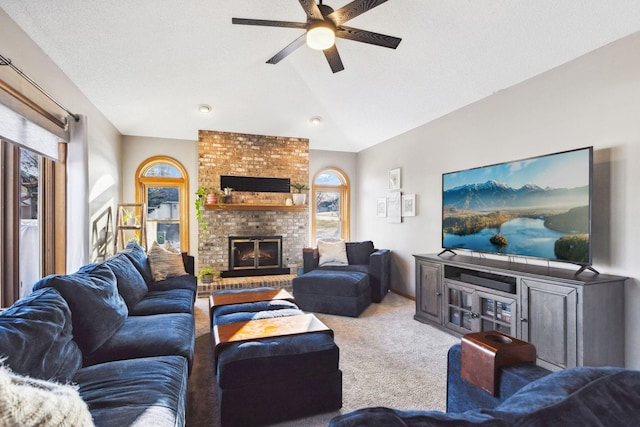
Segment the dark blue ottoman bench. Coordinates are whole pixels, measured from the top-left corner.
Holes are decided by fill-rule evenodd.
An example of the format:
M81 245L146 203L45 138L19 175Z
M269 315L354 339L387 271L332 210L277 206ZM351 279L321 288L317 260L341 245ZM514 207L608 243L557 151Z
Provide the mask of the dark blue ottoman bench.
M372 301L369 277L366 273L354 271L313 270L305 274L294 278L292 282L293 293L296 303L302 310L316 312L346 316L357 317L370 305Z
M342 373L339 369L339 349L334 342L332 333L316 332L297 335L269 337L227 344L217 353L216 378L221 426L249 426L269 424L336 410L342 407ZM239 324L264 319L305 315L294 302L283 300L270 300L213 307L211 313L212 329L212 341L216 341L214 334L216 325Z

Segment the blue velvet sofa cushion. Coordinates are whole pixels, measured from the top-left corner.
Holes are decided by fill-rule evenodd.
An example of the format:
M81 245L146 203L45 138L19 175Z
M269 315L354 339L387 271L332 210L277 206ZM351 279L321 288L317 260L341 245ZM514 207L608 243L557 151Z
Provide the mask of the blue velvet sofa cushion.
M496 419L486 414L471 412L455 414L444 413L437 411L402 411L394 409L381 407L375 407L373 408L365 408L353 411L333 418L329 423L329 427L358 427L373 426L396 427L433 427L437 426L460 427L511 427L506 422Z
M90 354L107 341L124 323L128 313L127 306L118 292L115 275L108 266L103 263L99 263L82 267L78 272L70 275L53 275L45 277L34 285L34 290L50 287L57 289L67 301L72 313L73 337L84 354Z
M189 290L193 293L195 302L195 297L197 293L197 280L196 276L192 275L183 275L168 278L164 280L159 281L155 281L147 284L149 291L160 291L174 289L184 289Z
M90 409L96 427L133 426L175 427L184 425L186 405L188 370L186 358L179 356L166 356L160 357L143 358L110 362L81 368L72 380L79 385L79 393Z
M394 426L468 426L476 425L491 426L545 427L550 426L576 427L595 426L634 426L640 424L640 416L637 411L640 406L640 371L606 367L579 367L548 374L526 385L493 409L479 408L462 412L412 411L400 411L384 408L366 408L336 417L330 421L330 427L343 427L377 425ZM529 364L529 369L535 368Z
M113 272L116 278L118 290L127 305L129 311L140 301L144 298L148 291L147 284L142 276L127 256L122 253L119 253L105 260L105 263Z
M579 427L597 425L612 425L628 426L640 424L640 415L637 410L640 406L640 371L628 370L620 368L595 368L580 367L557 372L549 375L524 387L496 408L485 412L509 423L524 426L539 426L558 425Z
M218 307L214 307L211 317L212 325L218 324L222 323L218 319L219 317L237 313L255 313L263 311L270 311L286 309L298 309L298 306L293 302L285 300L273 300L271 301L262 301L249 303L231 304ZM226 321L227 324L232 322Z
M363 241L361 242L346 242L346 249L348 261L350 265L356 265L360 264L369 266L369 258L371 254L375 251L374 245L372 241Z
M108 361L156 356L179 355L186 358L190 367L192 362L195 348L195 327L193 315L181 313L141 316L129 316L122 327L103 345L93 353L85 357L85 365L91 365Z
M316 269L294 279L294 293L300 293L328 295L336 296L355 297L366 291L370 293L370 286L367 274L358 271L340 270L332 270Z
M153 276L148 261L147 256L143 249L136 242L132 242L126 245L124 250L119 252L123 254L128 257L133 264L140 273L144 279L147 284L153 283Z
M311 375L334 372L338 369L339 357L339 350L331 336L326 333L310 333L301 335L269 338L233 344L224 347L218 357L217 375L219 387L226 389L246 387L253 384L278 383L284 378L303 378Z
M294 309L267 310L254 312L239 312L222 315L216 317L216 325L220 325L241 322L246 322L251 320L268 319L299 315L305 314L301 309Z
M187 289L170 289L161 291L149 291L145 297L129 310L129 316L172 313L193 313L194 305L194 296L193 292Z
M0 359L5 359L4 364L8 365L14 372L36 378L47 380L53 379L64 383L69 381L80 367L82 363L82 353L73 339L71 312L64 298L55 289L45 288L33 292L18 301L12 306L0 314Z

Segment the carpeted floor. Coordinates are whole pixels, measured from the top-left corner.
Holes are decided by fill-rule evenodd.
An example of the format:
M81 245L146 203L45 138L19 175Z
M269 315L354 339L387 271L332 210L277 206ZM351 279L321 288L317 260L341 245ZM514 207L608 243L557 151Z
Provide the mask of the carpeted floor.
M384 406L403 409L445 410L446 384L446 355L449 347L460 340L451 335L414 320L415 302L391 292L380 304L372 304L357 318L318 314L318 318L334 330L336 342L340 349L340 368L343 372L343 408L338 411L278 424L277 427L326 426L332 417L359 408L373 406ZM188 427L219 427L219 421L216 415L216 395L212 370L208 316L208 299L200 298L196 304L196 351L192 373L189 381L187 423Z

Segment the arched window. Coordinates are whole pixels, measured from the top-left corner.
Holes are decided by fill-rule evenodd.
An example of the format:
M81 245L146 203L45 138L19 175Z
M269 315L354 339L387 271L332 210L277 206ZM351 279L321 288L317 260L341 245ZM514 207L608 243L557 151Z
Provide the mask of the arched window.
M312 189L311 200L314 202L312 208L312 243L322 238L340 238L346 241L350 239L349 220L349 183L345 174L340 170L336 168L327 168L318 172L315 176L312 185Z
M136 202L147 204L147 238L150 244L154 240L161 244L167 241L171 242L172 246L182 251L189 251L188 202L188 175L185 168L175 159L164 156L157 156L145 160L138 168L136 175Z

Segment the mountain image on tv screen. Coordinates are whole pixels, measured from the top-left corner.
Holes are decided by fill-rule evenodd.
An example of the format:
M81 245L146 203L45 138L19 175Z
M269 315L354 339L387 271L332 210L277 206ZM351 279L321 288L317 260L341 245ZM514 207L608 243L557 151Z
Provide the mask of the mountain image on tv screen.
M460 249L509 255L533 257L584 264L590 264L590 192L592 164L592 146L581 149L450 173L443 174L442 247L449 249Z

